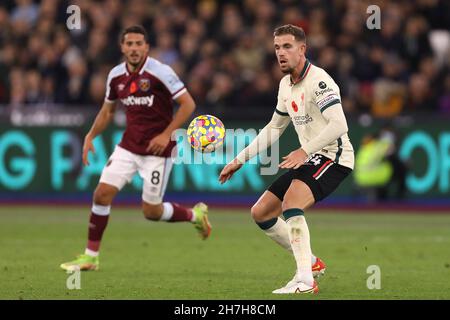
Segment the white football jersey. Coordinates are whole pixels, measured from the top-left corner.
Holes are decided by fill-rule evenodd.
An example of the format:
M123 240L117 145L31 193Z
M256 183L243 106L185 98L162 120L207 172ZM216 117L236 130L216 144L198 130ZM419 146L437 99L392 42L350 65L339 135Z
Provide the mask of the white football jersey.
M301 146L309 155L314 154L321 154L331 159L336 163L353 169L354 165L354 150L347 133L342 134L337 138L330 142L329 136L336 137L336 132L330 132L336 127L328 126L332 118L334 123L338 123L347 128L347 124L341 103L339 88L332 78L323 69L313 65L307 60L299 78L296 83L292 83L290 75L287 75L281 79L280 83L276 113L282 116L289 116L296 130Z

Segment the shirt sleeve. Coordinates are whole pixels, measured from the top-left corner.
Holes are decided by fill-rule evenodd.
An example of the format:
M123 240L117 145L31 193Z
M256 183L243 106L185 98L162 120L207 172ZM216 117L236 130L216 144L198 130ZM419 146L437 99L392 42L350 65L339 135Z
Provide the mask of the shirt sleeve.
M330 108L326 110L323 114L327 124L323 130L314 138L306 143L302 145L302 149L309 155L317 152L341 137L343 135L348 132L348 128L346 120L341 104L339 102L334 108Z
M326 74L324 77L321 77L314 81L313 88L315 102L327 124L321 132L315 137L313 139L302 145L302 149L309 155L319 151L328 145L340 138L343 134L347 133L348 129L347 122L343 110L338 86L331 77Z
M277 105L274 112L281 116L289 117L288 111L287 110L286 103L287 99L283 97L282 93L281 92L281 87L283 79L280 82L277 99Z
M322 113L329 108L336 105L341 104L341 100L339 88L332 78L327 74L314 80L313 85L314 98L317 105L321 113Z
M239 153L235 159L240 163L244 163L266 149L279 139L282 134L290 122L290 118L286 108L285 101L283 98L281 91L282 79L280 82L277 101L277 105L274 112L270 122L262 129L254 140L245 148Z
M244 149L237 155L236 160L240 163L244 163L266 149L279 139L282 134L290 123L290 117L284 116L279 114L279 112L275 111L270 122L262 129L254 140Z
M166 65L162 68L160 78L161 76L161 80L168 89L172 95L172 99L176 99L187 91L184 84L179 78L175 72L170 66Z
M114 87L113 84L113 74L112 69L108 75L106 85L105 102L113 103L118 97Z

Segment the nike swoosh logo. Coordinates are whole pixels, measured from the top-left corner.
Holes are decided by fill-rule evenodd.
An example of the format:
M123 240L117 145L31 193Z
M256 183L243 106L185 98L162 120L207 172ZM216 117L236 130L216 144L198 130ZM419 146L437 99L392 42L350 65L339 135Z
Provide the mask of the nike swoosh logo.
M313 266L312 269L314 272L316 270L320 270L321 268L321 266L319 265L315 266Z
M314 286L313 288L303 291L301 291L298 287L295 291L295 293L308 293L313 291L314 290Z

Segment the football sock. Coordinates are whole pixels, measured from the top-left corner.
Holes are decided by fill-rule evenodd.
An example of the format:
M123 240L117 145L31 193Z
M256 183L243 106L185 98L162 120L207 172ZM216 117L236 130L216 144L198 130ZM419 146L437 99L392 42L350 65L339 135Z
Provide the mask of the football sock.
M286 223L283 219L279 218L274 218L260 223L256 222L259 227L265 232L265 234L285 249L292 253L292 248L290 243L288 231L288 227ZM311 253L311 265L315 265L317 257L312 254Z
M97 256L100 246L101 241L103 234L108 222L110 211L110 206L104 206L93 204L90 217L88 233L88 240L86 249L85 254L93 256Z
M268 236L278 244L288 251L293 252L289 240L288 233L288 229L285 222L279 218L273 218L269 220L259 223L257 223L259 227L263 230L266 235Z
M312 286L314 282L311 267L311 257L310 236L308 227L302 209L297 208L285 210L283 213L288 227L288 233L293 253L297 266L297 279L308 285Z
M191 209L183 207L176 203L172 203L166 202L164 203L163 204L163 213L161 216L160 221L177 222L187 221L191 221L191 222L195 220L195 217Z
M98 251L93 251L87 248L85 250L85 255L88 255L92 257L96 257L100 254L99 253Z

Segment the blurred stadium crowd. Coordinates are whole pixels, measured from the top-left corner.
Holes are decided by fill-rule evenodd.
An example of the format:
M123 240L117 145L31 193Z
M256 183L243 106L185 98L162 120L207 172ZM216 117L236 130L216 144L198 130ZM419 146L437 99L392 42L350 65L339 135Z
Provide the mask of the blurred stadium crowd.
M414 111L445 113L450 114L450 32L450 2L443 0L392 1L322 0L291 1L287 0L200 1L172 0L151 1L145 0L62 1L56 0L1 0L0 5L0 104L11 109L27 104L68 104L99 108L104 96L106 78L109 70L122 59L118 44L120 31L125 27L140 23L149 31L152 56L172 66L184 81L201 108L219 114L226 109L259 108L271 109L275 106L279 80L281 76L274 53L272 35L274 27L289 23L303 27L307 33L308 58L317 65L324 68L340 85L344 109L351 114L370 113L377 117L390 117ZM381 30L369 30L366 26L367 8L371 3L381 7ZM81 7L81 30L68 30L66 9L71 3Z

